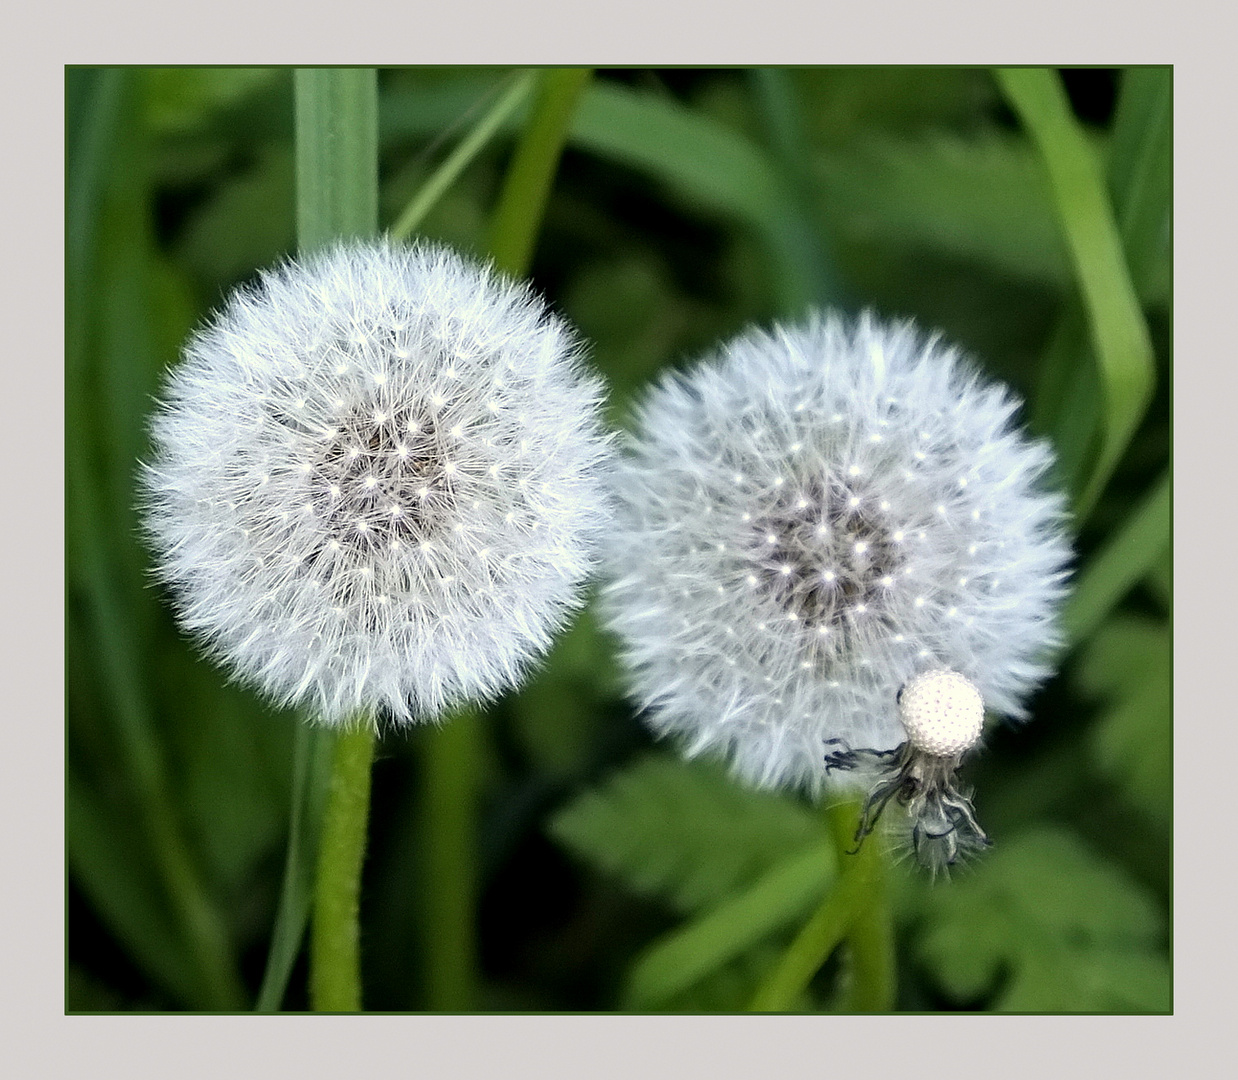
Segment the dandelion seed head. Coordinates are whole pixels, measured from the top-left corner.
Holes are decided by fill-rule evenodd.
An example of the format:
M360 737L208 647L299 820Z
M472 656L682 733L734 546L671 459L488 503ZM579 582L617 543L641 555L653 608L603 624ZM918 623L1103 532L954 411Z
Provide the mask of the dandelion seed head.
M576 606L610 512L605 480L611 450L600 422L601 385L584 371L579 342L530 291L439 247L353 242L269 270L256 287L240 291L188 342L182 363L171 371L151 426L153 454L141 477L143 523L180 621L231 673L282 704L303 706L328 724L374 710L399 723L431 718L456 703L490 697L515 684Z
M795 328L745 334L685 374L667 376L643 401L616 480L619 521L606 548L611 580L604 593L604 612L621 642L634 693L655 731L679 739L691 752L725 752L741 776L760 785L796 785L817 793L826 779L823 747L834 739L853 747L891 750L908 739L896 700L899 689L924 670L958 671L997 715L1023 716L1026 696L1047 676L1046 655L1060 638L1056 623L1069 559L1063 499L1042 486L1051 453L1011 423L1018 404L1005 388L984 380L958 350L908 324L886 324L868 315L851 324L827 314Z

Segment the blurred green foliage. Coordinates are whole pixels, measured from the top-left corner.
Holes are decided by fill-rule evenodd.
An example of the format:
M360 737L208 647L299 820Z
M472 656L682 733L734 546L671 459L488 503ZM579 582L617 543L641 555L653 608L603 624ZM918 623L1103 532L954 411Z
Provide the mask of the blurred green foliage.
M250 1008L262 978L287 838L296 715L275 711L236 686L180 636L149 577L132 501L151 400L189 330L235 286L294 249L292 74L288 69L71 69L67 74L66 410L67 1010ZM1079 494L1106 414L1077 272L1042 157L985 69L600 71L579 106L536 249L531 280L582 332L612 390L611 419L623 423L634 397L660 369L686 362L751 322L796 317L812 304L872 308L939 328L1029 399L1035 429L1074 449L1063 479ZM968 773L995 851L944 882L896 873L902 1009L1162 1011L1170 1008L1171 622L1168 473L1171 310L1167 69L1065 72L1074 120L1103 175L1155 356L1155 392L1096 507L1078 526L1078 576L1088 582L1077 635L1025 728L1001 728ZM483 1009L739 1009L835 874L823 816L792 796L745 791L711 763L683 764L671 747L655 746L624 698L611 644L587 610L524 689L488 710L477 872ZM418 793L425 731L385 736L379 751L361 917L367 1006L395 1010L424 1008L416 923L425 892ZM380 72L380 222L388 226L503 85L506 71L440 68ZM423 223L422 234L477 253L509 158L517 116L464 172ZM836 1001L836 964L827 964L799 1004L824 1009ZM305 1007L303 967L285 1003Z

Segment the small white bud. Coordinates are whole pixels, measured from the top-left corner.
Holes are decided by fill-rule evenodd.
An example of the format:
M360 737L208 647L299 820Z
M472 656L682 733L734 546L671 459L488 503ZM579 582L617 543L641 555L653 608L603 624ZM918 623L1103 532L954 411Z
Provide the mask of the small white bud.
M984 707L980 692L972 682L957 672L946 670L932 670L916 676L905 685L899 697L900 717L914 748L932 756L949 757L960 754L976 744L982 728Z

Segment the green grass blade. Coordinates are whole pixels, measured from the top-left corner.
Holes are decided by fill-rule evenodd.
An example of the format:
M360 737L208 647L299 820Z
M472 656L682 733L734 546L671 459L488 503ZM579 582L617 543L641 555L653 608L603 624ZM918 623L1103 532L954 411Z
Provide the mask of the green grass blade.
M506 175L503 188L491 220L488 249L499 269L514 276L525 276L531 263L534 243L540 228L548 196L577 103L592 77L592 70L587 68L557 68L541 72L540 87L526 126Z
M828 268L815 267L800 230L802 223L790 210L782 174L765 151L744 136L698 112L648 92L635 91L609 82L595 82L585 90L568 127L568 145L631 167L666 185L691 207L737 219L762 239L773 257L779 289L804 291L803 281L816 281L816 300L834 300L839 295ZM410 94L397 94L390 136L421 137L460 112L482 90L480 81L462 78L431 95L425 109L414 109ZM504 118L499 131L516 130L515 117ZM784 297L783 306L793 306L798 302Z
M193 964L185 964L183 937L157 884L152 888L150 879L136 872L149 857L149 850L134 833L116 827L117 811L90 788L85 778L70 762L67 768L65 798L65 843L68 868L74 881L104 924L140 968L178 1002L192 1004L208 1001L210 996Z
M1121 240L1098 162L1074 116L1059 76L1047 69L998 69L998 81L1044 159L1060 217L1080 285L1098 365L1105 404L1100 451L1076 505L1076 514L1083 519L1096 501L1133 436L1151 398L1154 382L1153 352L1146 325L1124 259Z
M571 144L641 170L670 185L685 198L704 209L735 216L767 237L775 230L784 190L769 157L743 136L687 108L648 93L641 93L600 82L584 98L571 127Z
M1157 276L1159 268L1167 261L1173 178L1172 68L1133 68L1124 74L1113 127L1113 142L1109 168L1109 185L1117 215L1117 220L1133 284L1140 295L1145 295Z
M371 68L339 69L305 68L294 71L296 150L298 246L307 252L342 237L370 237L377 232L378 202L377 134L378 118L376 71Z
M1172 190L1172 70L1138 68L1123 75L1112 134L1108 173L1109 187L1133 285L1141 298L1160 291L1160 282L1168 273L1168 236ZM1041 380L1033 410L1032 425L1036 431L1052 434L1057 447L1061 481L1067 490L1080 492L1086 480L1086 469L1096 450L1099 388L1095 362L1086 340L1087 326L1081 303L1071 301L1041 364Z
M531 71L514 73L507 89L461 141L456 148L425 182L389 231L394 239L405 239L414 232L444 193L504 125L510 121L529 97L537 75Z
M144 676L148 668L147 597L140 588L130 503L144 397L156 365L153 327L162 314L150 291L153 277L146 225L149 193L135 76L129 70L111 69L97 73L80 98L84 112L68 151L75 175L69 182L66 261L68 274L66 384L66 521L71 584L82 589L80 608L85 624L70 627L92 646L113 737L151 849L149 861L168 896L182 939L183 961L193 970L197 995L187 1003L198 1008L238 1008L244 996L226 927L207 892L202 872L189 848L168 775L163 741ZM78 859L79 868L98 867L96 862ZM80 815L69 826L84 827Z
M751 85L760 118L767 132L772 156L787 192L776 230L770 238L778 257L775 267L780 314L793 318L801 315L808 306L838 304L843 300L843 288L830 255L816 209L820 201L809 153L811 145L796 89L789 72L780 68L756 68L751 73Z
M832 843L816 845L779 863L752 885L735 894L656 941L637 960L629 975L623 998L623 1008L638 1011L657 1009L770 935L787 927L811 909L833 880L835 857Z
M1172 499L1170 474L1167 469L1125 522L1091 560L1080 576L1064 614L1064 623L1069 643L1073 645L1087 639L1135 584L1156 568L1171 544L1171 519Z
M290 975L300 950L311 906L316 858L319 847L322 817L330 782L332 756L335 740L334 732L319 729L307 721L298 724L295 734L291 813L283 885L265 971L256 1006L256 1012L274 1012L281 1008Z

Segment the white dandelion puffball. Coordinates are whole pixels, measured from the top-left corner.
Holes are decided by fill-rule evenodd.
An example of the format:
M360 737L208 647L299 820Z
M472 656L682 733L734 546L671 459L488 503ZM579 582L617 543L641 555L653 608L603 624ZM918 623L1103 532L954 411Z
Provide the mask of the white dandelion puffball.
M240 290L189 342L152 422L153 457L142 473L143 510L160 577L170 586L179 620L236 676L283 705L300 704L329 724L363 712L403 722L432 718L453 704L493 696L515 684L576 606L610 513L604 470L611 451L600 421L601 384L585 373L574 333L529 291L440 247L354 241L265 272L256 288Z
M906 741L897 692L919 672L950 670L970 681L995 713L1021 717L1024 697L1048 674L1044 656L1058 641L1056 622L1069 557L1062 498L1039 487L1052 458L1046 445L1025 438L1011 423L1019 403L1003 388L984 382L957 350L904 324L884 324L867 315L852 324L827 314L800 326L745 334L684 375L668 375L645 400L616 479L619 523L608 549L607 619L621 640L636 696L657 733L679 737L688 755L721 750L743 778L763 786L794 785L820 793L829 743L886 751Z

